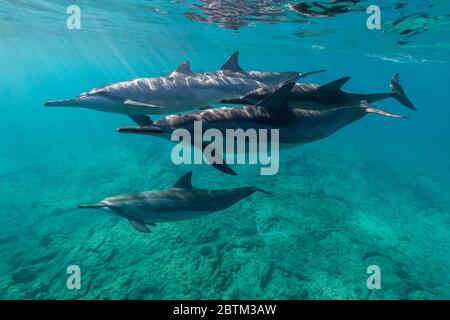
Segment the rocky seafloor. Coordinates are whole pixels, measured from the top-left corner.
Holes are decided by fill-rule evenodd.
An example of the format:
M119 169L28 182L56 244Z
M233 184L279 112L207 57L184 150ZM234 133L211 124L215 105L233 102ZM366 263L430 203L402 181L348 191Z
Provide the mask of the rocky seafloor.
M117 141L80 139L77 145L55 141L54 149L40 150L27 160L22 154L2 154L1 171L0 295L1 299L439 299L450 298L450 247L448 175L444 159L440 168L432 152L418 152L413 142L400 150L382 141L365 143L366 136L347 141L351 133L346 131L342 136L299 148L282 151L280 173L274 177L259 176L257 167L236 167L238 177L226 176L205 165L200 167L178 167L170 163L170 146L144 137L114 137ZM211 189L252 185L271 191L273 195L257 193L224 211L195 220L157 225L151 234L142 234L133 229L126 220L97 211L75 209L78 204L98 201L109 195L168 187L185 172L193 169L193 186ZM72 264L80 265L82 274L80 291L66 288L66 267ZM368 290L366 267L374 264L380 266L382 273L382 290Z

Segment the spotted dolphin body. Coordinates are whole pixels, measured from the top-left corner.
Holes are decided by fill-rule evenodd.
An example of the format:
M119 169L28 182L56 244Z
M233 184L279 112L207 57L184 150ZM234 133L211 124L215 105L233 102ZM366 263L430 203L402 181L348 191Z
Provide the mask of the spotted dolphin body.
M78 208L89 209L96 209L107 210L129 220L130 224L139 231L147 233L150 231L146 225L156 226L156 223L165 222L173 222L197 218L203 216L229 208L238 202L248 197L257 191L268 193L255 187L246 187L230 189L216 190L199 189L192 186L191 179L193 174L189 172L176 182L173 186L168 189L130 194L119 195L109 197L96 204L79 205Z
M338 107L359 106L360 101L366 101L370 104L384 99L393 98L409 109L417 110L405 93L399 79L398 73L392 77L390 84L390 93L360 94L348 92L342 90L343 85L351 78L347 77L329 83L325 85L297 83L292 90L288 99L288 104L290 107L314 110L320 110L333 109ZM255 104L265 99L276 90L276 87L261 87L239 98L235 99L223 100L222 103Z
M288 100L291 90L295 84L291 82L282 86L264 100L256 105L239 107L225 107L179 115L172 115L161 118L150 126L126 127L119 128L117 132L124 133L152 135L170 140L171 133L175 130L181 128L188 130L194 136L194 122L201 121L203 131L210 129L218 129L225 137L227 129L278 129L280 147L285 147L313 142L329 136L346 126L364 117L370 113L374 113L390 117L399 118L402 117L376 108L364 101L355 107L346 107L324 110L306 110L288 107ZM223 162L221 163L211 163L214 167L228 174L237 174Z
M150 125L147 115L170 114L198 108L204 108L210 105L219 103L223 100L237 98L255 89L280 83L300 74L296 72L269 72L243 71L239 66L237 59L238 54L234 53L227 61L221 69L215 72L193 73L190 68L188 61L181 63L176 70L166 77L146 78L141 78L129 81L115 83L107 86L96 88L75 98L70 99L47 101L44 106L55 107L78 107L128 115L139 125Z

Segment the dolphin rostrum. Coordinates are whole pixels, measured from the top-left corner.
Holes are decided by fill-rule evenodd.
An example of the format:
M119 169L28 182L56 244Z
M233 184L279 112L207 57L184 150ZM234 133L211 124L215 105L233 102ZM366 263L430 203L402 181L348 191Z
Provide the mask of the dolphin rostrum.
M191 182L192 172L188 172L183 176L171 187L167 189L136 193L112 196L105 199L98 203L94 204L79 205L78 208L86 208L107 210L127 219L133 227L139 231L146 233L151 232L146 225L156 226L156 223L165 222L173 222L197 218L219 211L227 209L243 199L248 197L257 191L267 193L269 193L256 187L245 187L230 189L215 190L201 189L193 187Z
M300 74L296 72L271 72L243 71L239 66L237 60L237 52L231 56L220 70L213 72L193 73L190 68L189 62L185 61L179 65L177 69L167 77L141 78L129 81L120 82L97 88L71 99L47 101L44 106L80 107L100 111L129 115L138 125L147 125L151 123L146 115L165 114L170 114L198 108L204 108L212 104L219 104L222 100L237 98L255 89L280 83L289 79L296 75L308 75L312 73Z
M324 85L297 83L292 90L288 100L289 107L314 110L318 110L333 109L339 107L358 106L362 100L372 103L389 98L393 98L409 109L417 110L407 96L400 82L398 73L392 77L390 84L390 93L361 94L346 92L341 89L346 82L351 78L349 77L342 78ZM222 103L255 104L264 99L276 90L276 87L261 87L239 98L235 99L223 100Z
M256 130L263 129L279 129L279 147L287 147L295 145L308 143L325 138L336 132L340 129L364 117L370 113L374 113L385 116L397 118L403 117L382 110L370 105L365 101L360 102L360 106L338 108L325 110L307 110L288 107L288 100L295 83L290 82L280 87L264 100L253 106L231 107L223 107L185 114L168 116L161 118L149 126L125 127L119 128L118 132L123 133L142 134L158 136L169 140L172 132L179 128L186 129L194 136L194 122L201 121L203 130L214 129L218 130L225 136L228 129L236 130L241 129L245 130L251 128ZM237 174L222 159L221 163L211 163L214 167L228 174Z

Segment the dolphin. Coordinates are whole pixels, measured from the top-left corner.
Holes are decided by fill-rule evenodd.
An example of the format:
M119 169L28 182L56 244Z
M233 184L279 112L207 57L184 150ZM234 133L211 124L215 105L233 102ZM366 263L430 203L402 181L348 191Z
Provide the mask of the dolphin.
M229 76L225 74L193 74L189 66L189 61L184 61L169 77L143 78L117 83L94 89L75 98L70 99L47 101L44 106L53 107L77 107L127 115L139 125L150 125L147 115L168 114L180 112L199 107L205 107L211 104L218 103L223 99L236 97L265 85L250 78L241 78Z
M197 108L205 108L212 104L217 104L226 99L236 98L258 88L278 84L295 76L307 75L312 73L301 74L294 72L268 72L246 71L241 70L237 63L238 53L234 53L218 71L214 72L192 73L189 61L183 61L170 76L150 78L140 78L128 81L120 82L97 88L73 98L69 99L47 101L44 105L48 107L77 107L127 115L135 122L140 125L151 125L148 115L177 113Z
M141 232L147 233L151 232L146 225L156 226L156 223L173 222L201 217L216 212L224 210L232 206L238 202L248 197L257 191L269 194L269 193L256 187L245 187L229 189L215 190L201 189L193 187L191 181L193 172L189 172L184 175L171 187L167 189L136 193L112 196L105 199L98 203L79 205L78 208L89 209L99 209L109 211L119 216L126 218L135 229Z
M193 129L195 121L201 121L203 131L210 129L218 129L224 137L228 129L275 129L279 129L279 147L289 147L308 143L328 137L342 128L372 113L395 118L404 118L401 116L393 114L370 105L365 101L360 102L360 106L345 107L323 110L307 110L289 107L288 103L291 91L295 84L294 82L288 82L280 87L268 97L255 105L236 107L224 107L184 114L167 116L159 119L150 126L121 127L117 129L119 133L141 134L154 136L169 139L173 131L180 128L188 130L192 137L195 133ZM225 173L235 175L236 173L222 159L221 163L211 163L214 167Z
M361 94L348 92L342 90L343 85L350 80L350 77L345 77L324 85L296 83L288 99L288 103L290 107L314 110L320 110L333 109L338 107L359 106L360 101L366 101L370 104L384 99L393 98L409 109L417 110L407 96L400 82L398 72L392 78L390 84L390 93ZM276 87L261 87L239 98L235 99L223 100L222 103L255 104L264 99L276 90Z

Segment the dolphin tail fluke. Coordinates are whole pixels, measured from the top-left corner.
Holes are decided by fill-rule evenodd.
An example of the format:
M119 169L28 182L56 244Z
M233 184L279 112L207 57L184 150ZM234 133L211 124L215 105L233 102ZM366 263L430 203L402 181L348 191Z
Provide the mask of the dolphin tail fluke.
M98 209L107 207L105 204L101 203L97 203L95 204L88 204L78 205L78 208L83 209Z
M408 118L406 117L388 112L384 110L380 109L370 105L367 101L361 101L360 106L365 109L367 113L373 113L389 117L396 118Z
M399 75L399 73L396 73L392 78L390 84L390 86L391 92L394 98L400 103L406 107L413 110L417 110L417 109L412 103L407 96L400 82Z

